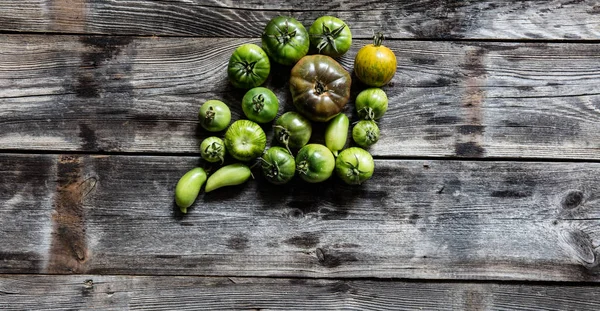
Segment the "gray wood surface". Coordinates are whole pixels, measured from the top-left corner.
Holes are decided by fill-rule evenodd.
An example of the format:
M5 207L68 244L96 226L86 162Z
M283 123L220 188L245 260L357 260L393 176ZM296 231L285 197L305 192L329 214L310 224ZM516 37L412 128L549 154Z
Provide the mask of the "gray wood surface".
M197 111L203 101L214 98L223 100L231 106L234 120L243 116L239 105L244 93L228 84L225 67L233 48L247 42L259 43L256 39L166 38L11 35L1 35L0 41L0 149L129 152L196 153L200 140L208 135L197 124ZM600 159L600 46L596 44L427 42L387 41L398 56L398 69L392 84L384 88L390 99L390 108L380 123L382 138L371 150L375 156L495 157ZM281 112L293 109L288 90L289 67L275 66L267 85L274 90L282 103ZM368 40L356 40L350 52L340 60L344 67L351 71L355 52ZM354 79L352 99L364 87ZM352 117L354 105L352 100L345 111ZM319 141L323 128L317 126L315 140Z
M65 276L3 275L0 279L0 309L7 310L167 310L207 309L268 310L450 310L563 310L594 311L600 309L600 297L596 286L540 284L511 284L454 282L450 283L391 281L302 279L181 277L108 276L90 275Z
M542 163L534 162L377 160L373 179L358 187L347 186L335 178L322 184L309 185L297 180L284 187L270 186L257 172L256 179L243 185L200 196L187 215L180 214L173 203L173 189L180 176L199 162L196 157L150 156L26 155L0 155L3 180L0 184L1 273L56 273L308 277L347 277L457 279L598 281L600 277L598 266L600 163Z
M395 38L452 38L527 39L596 40L600 38L600 3L596 0L508 1L487 0L481 1L451 1L447 0L355 1L344 0L334 1L264 1L248 0L136 1L78 0L5 0L0 3L0 31L117 34L176 35L215 37L256 37L260 35L268 20L280 14L294 16L308 27L318 17L324 15L335 15L345 20L351 27L356 38L369 38L373 31L381 30Z

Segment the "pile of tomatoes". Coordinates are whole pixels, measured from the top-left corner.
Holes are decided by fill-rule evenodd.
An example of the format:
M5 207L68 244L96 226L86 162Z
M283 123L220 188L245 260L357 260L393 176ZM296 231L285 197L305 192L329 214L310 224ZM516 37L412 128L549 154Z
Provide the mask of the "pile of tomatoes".
M394 76L396 69L396 59L394 53L382 44L383 36L378 33L374 38L374 43L362 47L357 53L354 64L354 72L357 78L370 87L357 94L355 106L359 121L354 124L351 133L356 147L345 148L351 120L342 112L350 98L351 76L335 59L343 55L350 49L352 42L352 32L345 22L333 16L324 16L316 19L308 30L293 17L279 16L269 21L262 35L262 47L254 44L244 44L235 49L228 63L227 72L230 81L235 87L248 90L242 99L241 106L247 119L237 120L230 125L231 115L228 105L218 100L208 100L199 108L199 124L209 132L225 132L224 137L211 136L202 141L199 150L204 161L223 164L226 154L240 162L221 167L209 176L203 168L197 167L186 173L178 182L175 191L176 203L184 214L194 202L205 182L205 191L209 192L221 187L241 184L252 176L248 162L257 160L266 181L279 185L287 184L296 174L309 183L324 182L335 173L345 183L358 185L372 177L374 170L374 162L370 153L364 149L378 142L380 132L376 121L384 115L388 106L388 98L380 87L387 84ZM287 66L292 66L289 83L292 100L297 111L287 111L275 120L279 109L279 102L273 91L261 86L270 74L271 61ZM311 122L328 122L324 133L325 145L310 142L313 127ZM273 123L274 138L278 145L268 148L266 135L259 123Z

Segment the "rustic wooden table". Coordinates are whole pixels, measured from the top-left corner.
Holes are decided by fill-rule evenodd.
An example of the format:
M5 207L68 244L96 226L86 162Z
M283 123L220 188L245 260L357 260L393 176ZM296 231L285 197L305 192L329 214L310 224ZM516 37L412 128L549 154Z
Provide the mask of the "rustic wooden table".
M191 0L145 1L71 0L4 0L0 2L0 310L45 309L96 309L100 310L228 308L243 309L363 309L484 310L490 309L599 310L600 267L600 2L595 0L519 1L484 0L474 1L421 0L383 1L340 0L320 1ZM181 215L173 205L173 189L180 175L199 163L198 144L207 134L198 127L197 112L201 102L216 97L230 104L234 120L242 116L239 103L244 93L229 86L225 67L233 49L244 42L260 43L259 35L269 19L280 14L293 16L308 26L318 16L331 13L348 22L356 39L350 52L339 60L350 71L358 48L368 43L373 30L381 30L391 38L385 42L398 56L397 75L385 89L390 99L389 111L381 121L382 138L371 150L377 161L374 178L360 187L347 187L335 178L317 186L296 181L285 187L270 186L260 177L242 186L201 196L187 215ZM289 69L276 65L267 83L284 104L280 111L291 108L288 86ZM354 83L353 95L363 87Z

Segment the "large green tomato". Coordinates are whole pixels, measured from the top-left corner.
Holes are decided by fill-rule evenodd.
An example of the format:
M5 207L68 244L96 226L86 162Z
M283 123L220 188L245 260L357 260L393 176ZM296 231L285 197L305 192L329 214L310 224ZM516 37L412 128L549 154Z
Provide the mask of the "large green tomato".
M318 50L319 53L330 56L335 58L344 55L349 49L352 42L352 35L349 28L341 19L331 16L322 16L313 23L309 29L310 41L312 47Z
M335 167L335 159L331 151L326 146L318 144L309 144L300 149L296 157L296 170L302 179L310 183L318 183L327 180L332 174Z
M224 145L225 143L225 148L230 155L236 159L242 161L250 161L260 156L263 152L266 146L266 135L260 126L254 122L249 120L237 120L229 127L225 134Z
M307 54L310 42L308 33L302 24L292 17L279 16L272 19L267 25L262 35L262 46L266 53L276 62L285 65L293 65L300 59Z
M258 46L254 44L243 44L234 51L229 61L228 68L228 77L232 84L236 87L244 89L248 89L259 86L265 82L269 74L271 68L269 59L266 53Z

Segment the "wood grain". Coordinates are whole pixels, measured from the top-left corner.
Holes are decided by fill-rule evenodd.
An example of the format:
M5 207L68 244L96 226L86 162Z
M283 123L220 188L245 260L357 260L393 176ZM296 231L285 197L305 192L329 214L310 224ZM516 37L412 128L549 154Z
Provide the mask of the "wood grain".
M235 120L243 116L239 104L244 93L228 84L225 68L230 54L240 44L259 41L252 39L103 37L87 36L34 36L2 35L0 42L0 149L126 152L195 153L201 140L208 135L197 124L197 110L205 100L216 98L229 103ZM389 41L389 45L398 55L397 75L385 89L390 99L389 110L380 122L382 138L370 151L376 156L489 157L600 159L600 92L600 47L594 44L423 42ZM289 68L274 66L266 86L274 90L282 103L280 112L294 109L289 96ZM339 62L351 71L356 50L369 41L356 40L353 48ZM352 98L365 87L354 78ZM345 112L355 120L352 100ZM323 128L317 125L314 140L319 141ZM266 132L271 134L270 125L265 125Z
M0 307L4 310L44 309L63 310L69 309L82 310L182 310L187 309L286 310L346 310L350 309L371 310L568 310L593 311L600 307L596 286L510 284L453 282L449 283L390 281L299 279L186 277L102 276L94 275L60 276L5 275L0 277Z
M187 215L180 214L173 202L173 189L180 176L199 163L197 157L159 156L91 156L23 155L0 155L2 167L11 168L10 178L0 184L1 222L3 264L0 273L49 273L247 276L307 277L361 277L390 278L591 281L600 281L598 249L600 239L599 220L600 163L542 163L534 162L377 160L373 179L358 187L346 186L336 178L322 184L310 185L296 179L286 186L278 187L269 184L256 172L257 179L246 184L201 195ZM18 189L31 189L35 185L42 185L38 197ZM41 176L31 180L32 168L43 168Z
M216 37L259 37L269 19L279 15L294 16L308 28L318 16L331 15L340 17L349 24L356 38L371 38L373 30L380 30L395 38L447 39L451 38L504 39L526 39L597 40L600 36L600 5L597 0L507 1L492 0L476 1L422 0L382 1L351 1L347 0L331 1L258 1L254 0L170 1L44 0L7 0L0 3L0 31L146 35L162 35Z

